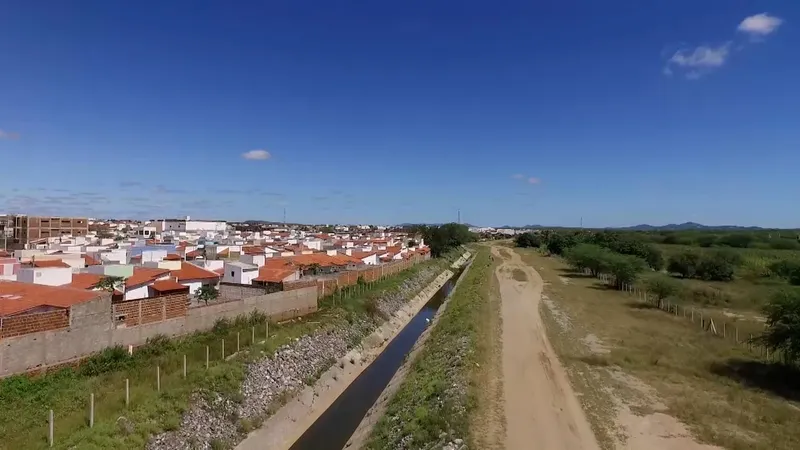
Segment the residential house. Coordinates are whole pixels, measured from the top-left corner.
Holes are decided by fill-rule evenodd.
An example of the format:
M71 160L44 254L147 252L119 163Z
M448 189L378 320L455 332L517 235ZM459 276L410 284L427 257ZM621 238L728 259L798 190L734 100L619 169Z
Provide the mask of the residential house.
M189 287L189 293L194 294L204 285L217 286L220 279L220 275L212 271L207 270L196 265L186 262L182 262L178 270L172 270L171 274L179 284Z
M255 265L249 264L239 261L225 261L223 268L223 276L222 281L227 283L244 284L252 284L252 280L258 276L258 271L259 267Z

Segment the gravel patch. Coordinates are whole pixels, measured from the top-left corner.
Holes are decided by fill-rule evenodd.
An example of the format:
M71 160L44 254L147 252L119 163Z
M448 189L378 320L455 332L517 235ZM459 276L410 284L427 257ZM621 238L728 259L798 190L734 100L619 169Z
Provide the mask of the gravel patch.
M147 450L209 450L221 445L227 448L243 439L251 427L257 424L294 394L313 382L338 359L342 357L357 343L379 325L379 320L367 317L361 317L345 326L334 329L320 330L281 347L271 356L266 356L248 365L245 377L240 390L241 396L238 402L212 392L197 393L193 396L190 408L184 413L179 429L153 436L147 446ZM380 297L376 305L382 317L389 317L407 303L409 299L437 276L439 271L431 266L419 272L413 279L404 281L399 288ZM452 389L467 389L455 385Z

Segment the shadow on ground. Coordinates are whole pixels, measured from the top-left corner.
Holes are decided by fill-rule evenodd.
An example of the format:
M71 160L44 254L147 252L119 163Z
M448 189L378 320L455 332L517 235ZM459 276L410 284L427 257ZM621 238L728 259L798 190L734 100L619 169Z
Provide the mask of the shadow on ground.
M593 276L585 274L585 273L568 269L562 268L557 269L560 276L567 278L594 278Z
M638 302L629 302L625 305L633 309L642 310L658 310L659 308L655 305L650 303Z
M775 394L792 401L800 401L800 368L780 363L772 363L734 358L722 363L713 363L710 368L711 373L732 379L748 387L761 389Z

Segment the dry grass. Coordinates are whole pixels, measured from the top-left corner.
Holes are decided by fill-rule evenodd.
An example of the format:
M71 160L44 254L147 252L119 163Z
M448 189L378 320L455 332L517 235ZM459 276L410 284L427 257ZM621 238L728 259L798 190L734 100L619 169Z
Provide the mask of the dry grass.
M796 426L800 396L800 374L789 373L788 369L764 364L745 349L728 340L712 337L683 317L671 316L660 310L644 307L628 295L602 287L596 279L576 276L567 285L558 280L566 266L556 258L547 258L528 250L521 250L522 258L538 270L546 283L545 292L572 320L573 326L552 338L553 344L570 373L571 380L579 392L598 436L606 449L616 432L608 416L611 398L603 391L612 380L596 378L609 367L617 367L653 387L668 408L668 413L687 424L698 440L735 450L800 449L800 427ZM611 352L605 354L592 354L576 343L589 333L597 335ZM554 324L551 317L545 314L552 335Z

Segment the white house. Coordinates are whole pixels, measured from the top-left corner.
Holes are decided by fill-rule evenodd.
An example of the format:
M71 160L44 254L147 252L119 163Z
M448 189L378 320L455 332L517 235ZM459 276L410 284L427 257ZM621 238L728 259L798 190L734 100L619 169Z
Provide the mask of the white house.
M68 284L72 282L72 269L67 267L47 267L45 268L20 268L17 274L17 281L22 282L42 285L57 286Z
M221 233L226 231L227 227L227 223L223 221L193 220L188 216L184 219L163 219L155 222L155 225L158 232L172 231L177 232L202 232L211 231Z
M242 284L252 284L252 280L258 276L259 272L259 268L258 266L238 261L224 262L223 282Z
M266 254L254 254L241 254L239 260L242 262L250 265L254 265L258 267L264 266L266 258Z

